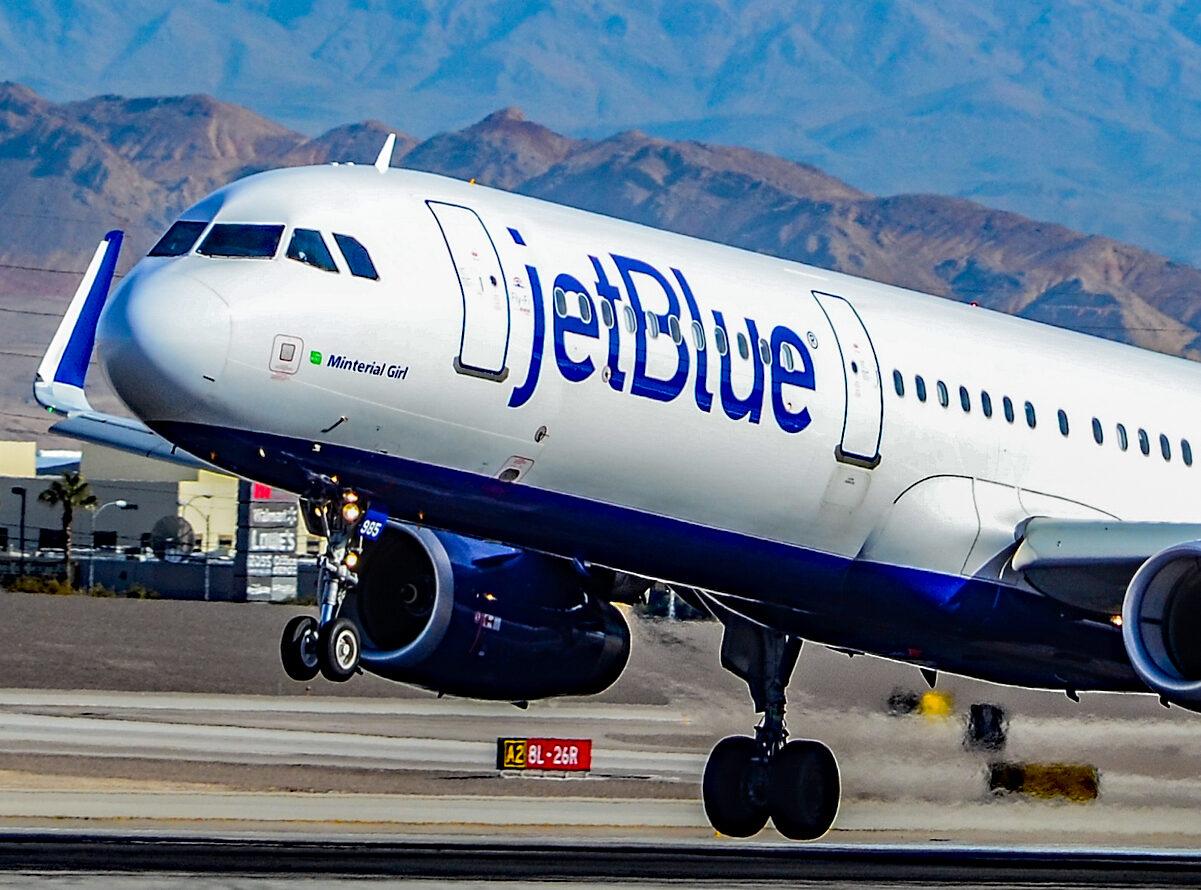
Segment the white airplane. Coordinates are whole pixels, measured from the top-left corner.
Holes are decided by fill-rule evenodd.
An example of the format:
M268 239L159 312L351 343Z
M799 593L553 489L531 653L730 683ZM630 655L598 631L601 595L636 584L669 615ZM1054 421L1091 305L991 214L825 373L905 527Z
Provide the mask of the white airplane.
M41 403L67 416L54 430L164 459L206 464L300 494L310 528L326 537L318 616L301 616L286 627L280 653L291 677L347 679L359 669L453 695L516 701L601 691L619 677L629 654L629 631L614 605L659 579L724 622L721 664L747 682L760 721L753 735L718 742L703 774L703 802L714 827L728 835L751 836L768 822L793 839L821 837L837 814L841 779L834 755L818 741L787 739L784 695L803 640L874 655L1005 684L1064 690L1155 692L1163 702L1201 710L1201 474L1191 442L1201 443L1201 369L1185 361L851 277L445 178L389 168L392 139L375 163L267 171L222 188L189 209L107 297L121 236L104 240L40 368L35 389ZM95 413L83 393L95 340L114 388L141 422Z

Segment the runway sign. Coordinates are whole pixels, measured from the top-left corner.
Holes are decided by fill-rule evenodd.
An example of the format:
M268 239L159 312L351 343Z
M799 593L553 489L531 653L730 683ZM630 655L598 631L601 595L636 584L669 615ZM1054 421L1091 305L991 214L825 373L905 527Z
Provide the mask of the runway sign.
M497 738L497 768L501 770L531 770L555 772L588 772L591 768L592 744L591 739L513 738Z

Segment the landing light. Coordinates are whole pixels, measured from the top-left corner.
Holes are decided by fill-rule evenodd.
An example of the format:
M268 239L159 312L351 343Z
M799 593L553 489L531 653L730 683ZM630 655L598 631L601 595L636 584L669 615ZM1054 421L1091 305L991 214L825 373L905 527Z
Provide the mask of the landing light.
M357 503L351 502L345 504L342 508L342 517L348 523L353 524L362 516L362 510Z
M1123 626L1123 619L1120 614L1116 614L1111 616L1109 620L1112 625L1119 628Z
M354 551L349 551L346 555L343 561L345 566L352 571L357 569L357 567L360 561L360 557L358 553Z

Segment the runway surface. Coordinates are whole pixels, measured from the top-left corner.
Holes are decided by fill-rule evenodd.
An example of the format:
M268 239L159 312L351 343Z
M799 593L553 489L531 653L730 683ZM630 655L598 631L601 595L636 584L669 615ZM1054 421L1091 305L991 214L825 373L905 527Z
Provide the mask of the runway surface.
M309 862L323 881L398 873L443 885L487 877L560 882L626 881L695 883L702 874L725 886L753 885L755 874L834 886L888 882L1017 885L1029 880L1060 886L1102 883L1130 871L1130 887L1200 881L1193 858L1145 852L1201 849L1201 719L1138 697L1086 696L1079 706L1053 694L997 688L954 677L939 678L952 706L949 717L891 716L886 701L895 688L923 691L912 669L806 646L791 693L790 728L795 736L823 739L838 755L845 794L837 822L822 846L786 844L770 828L749 842L715 837L701 810L699 782L707 752L723 735L748 732L754 719L743 686L717 667L717 627L636 623L634 656L623 680L601 697L533 702L529 708L446 699L365 677L343 684L291 684L276 665L277 633L294 608L0 595L8 619L0 633L0 729L0 859L0 886L38 878L62 886L163 886L199 870L208 886L282 886L290 857ZM1101 775L1100 799L1081 804L990 794L986 780L989 761L999 756L1009 760L1090 764ZM585 737L594 741L594 770L586 777L503 776L495 770L495 740L501 736ZM1010 719L1008 745L1002 755L964 749L964 711L974 700L1004 704Z
M860 886L864 884L1038 887L1118 886L1127 887L1195 886L1201 878L1201 854L1187 851L1014 849L1004 850L972 847L795 845L694 843L660 844L535 842L485 843L443 839L399 842L360 838L342 840L262 837L195 838L112 833L84 834L28 832L0 835L0 868L14 877L64 876L78 882L81 871L99 878L174 875L194 878L265 877L420 878L439 882L496 881L549 882L623 882L734 886L753 886L761 882L787 880L793 885Z

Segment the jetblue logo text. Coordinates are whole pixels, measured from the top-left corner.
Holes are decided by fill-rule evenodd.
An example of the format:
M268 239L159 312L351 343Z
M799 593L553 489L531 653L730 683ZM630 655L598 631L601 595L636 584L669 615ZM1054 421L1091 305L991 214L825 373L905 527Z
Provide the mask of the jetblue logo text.
M732 420L759 423L770 393L770 410L780 428L789 433L801 432L812 422L808 408L793 406L799 391L816 389L810 350L799 334L780 324L764 330L751 318L726 319L721 311L706 312L682 271L671 267L669 275L640 260L614 254L604 261L591 255L591 287L571 274L557 274L548 291L535 267L525 266L533 296L534 338L530 365L525 380L511 392L509 407L526 405L537 389L548 336L558 372L569 382L582 383L599 373L613 390L668 403L686 396L703 412L721 411ZM633 338L632 361L628 350L623 364L622 339ZM615 275L605 268L610 261Z

